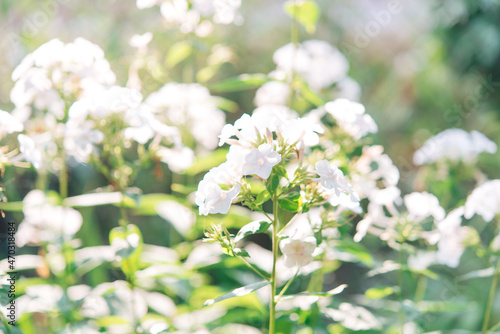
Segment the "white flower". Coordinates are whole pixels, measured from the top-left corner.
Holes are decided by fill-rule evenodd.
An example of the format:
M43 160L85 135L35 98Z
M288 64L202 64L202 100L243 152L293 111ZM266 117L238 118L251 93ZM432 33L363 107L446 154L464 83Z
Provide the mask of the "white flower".
M94 149L94 144L100 143L103 139L103 134L98 130L93 130L94 124L92 121L79 121L70 119L65 126L64 143L63 143L65 151L69 156L73 156L78 162L86 163Z
M454 268L458 266L460 259L465 249L464 240L467 235L467 228L461 226L462 216L464 213L464 207L459 207L449 213L445 219L437 223L438 230L440 235L438 245L438 250L436 254L436 259L438 263Z
M178 148L163 148L159 149L157 153L160 158L162 162L167 164L170 170L178 173L183 171L190 167L194 163L195 159L194 153L191 148L185 147Z
M130 38L129 43L132 47L139 48L143 48L147 46L152 39L153 36L151 32L147 32L141 35L135 34Z
M264 84L258 89L257 89L254 101L255 105L259 107L266 105L286 105L288 99L290 95L290 85L286 83L278 81L271 81Z
M271 173L273 167L281 161L281 157L279 153L273 150L272 145L268 144L263 144L256 148L252 148L245 158L245 162L243 166L243 171L244 175L256 175L263 179L267 179Z
M340 98L333 101L326 103L324 109L333 116L343 130L357 140L365 136L369 133L376 133L379 129L371 116L365 113L365 109L363 105L359 103L350 101L346 99Z
M312 118L306 117L294 119L288 121L284 124L283 129L281 133L286 140L289 144L302 143L308 147L317 145L319 142L319 137L318 133L323 133L324 131L323 127L317 121Z
M343 79L346 75L349 68L349 64L347 60L341 52L326 42L318 40L310 40L302 43L297 47L291 43L284 46L277 50L273 55L273 59L277 66L277 71L282 72L289 75L292 71L302 76L313 90L317 91L327 87Z
M409 213L409 220L415 221L417 222L421 221L427 217L432 216L438 221L444 219L445 215L445 211L439 204L439 200L433 195L426 192L418 193L420 192L414 192L405 196L404 197L404 202L407 209Z
M22 123L16 118L9 113L5 111L0 110L0 139L6 135L6 134L10 134L14 132L19 132L23 131L24 127Z
M340 196L341 191L351 193L352 190L343 173L340 169L335 166L331 165L328 160L320 160L315 165L316 171L320 178L316 180L319 181L322 186L327 189L334 189L336 195Z
M30 137L23 134L18 135L18 139L20 147L20 150L24 157L24 159L32 164L35 169L40 169L42 164L43 150L39 147L37 145L34 140Z
M210 150L216 148L218 143L217 136L223 128L225 121L225 114L221 110L217 108L217 102L215 97L211 96L208 89L198 84L190 84L168 83L156 92L150 94L144 102L150 106L158 118L168 124L186 127L200 145Z
M473 190L473 192L468 197L465 206L464 218L469 219L475 214L481 215L485 221L490 222L495 216L495 215L500 213L500 179L498 179L485 182L485 183Z
M76 38L74 42L65 44L58 39L54 39L42 45L32 53L26 56L12 74L12 79L17 82L11 92L11 98L17 109L32 105L39 110L47 109L59 119L63 119L65 104L63 97L71 98L84 96L88 89L96 85L112 85L115 81L115 74L110 70L110 65L104 57L104 52L100 47L82 38Z
M309 236L303 239L289 238L285 239L280 242L280 248L285 258L285 265L290 268L297 266L302 267L307 265L314 260L312 255L316 248L317 240L313 236Z
M200 215L205 215L219 213L228 213L232 200L237 197L241 189L241 185L237 184L227 191L222 190L218 184L208 180L202 180L198 186L198 190L196 193L195 203L199 206L199 211Z
M20 225L19 237L16 241L20 247L28 243L38 244L41 242L49 242L53 243L62 240L67 240L73 237L79 230L82 224L83 219L80 213L74 209L52 205L41 190L34 190L27 194L23 201L23 207L24 219Z
M418 165L429 164L445 158L455 162L461 160L467 162L474 161L479 153L485 152L493 154L497 151L497 147L495 143L491 141L484 135L477 131L472 131L470 134L461 129L448 129L428 139L420 149L416 151L413 157L414 163Z

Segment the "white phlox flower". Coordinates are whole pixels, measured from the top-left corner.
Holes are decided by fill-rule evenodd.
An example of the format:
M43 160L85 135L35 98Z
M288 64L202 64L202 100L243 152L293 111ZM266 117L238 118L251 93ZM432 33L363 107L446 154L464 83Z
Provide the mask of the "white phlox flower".
M294 72L302 76L310 87L316 91L329 87L334 83L340 81L346 77L349 67L349 63L343 54L336 48L324 41L316 40L309 40L302 43L297 47L294 44L290 43L278 49L273 55L273 59L277 66L277 72L283 72L286 76Z
M436 255L436 259L438 263L446 265L453 268L456 268L465 249L464 241L467 236L467 228L461 226L462 217L464 213L464 207L459 207L448 214L445 219L437 223L439 234L438 249Z
M286 83L278 81L269 81L257 89L255 97L254 102L257 107L268 105L279 105L283 106L286 105L291 92L290 89L290 85Z
M38 244L42 242L58 243L62 240L70 240L79 230L82 224L83 219L80 213L74 209L51 204L42 191L38 190L34 190L27 194L23 201L23 208L24 220L20 223L16 241L19 247L29 243L34 244Z
M420 149L416 151L413 157L414 163L418 165L430 164L442 159L448 159L454 162L461 160L467 162L471 162L475 160L480 153L484 152L492 154L497 152L497 145L486 137L485 135L477 131L473 131L469 133L461 129L452 128L444 131L428 139Z
M192 149L184 146L179 147L169 148L162 147L158 150L157 154L162 162L168 165L169 169L175 172L179 173L183 171L192 166L195 160L195 155Z
M281 241L279 245L282 252L285 258L284 260L285 265L289 268L299 266L297 267L302 267L307 265L313 261L313 255L312 255L316 248L317 240L313 236L309 236L304 238L288 238Z
M333 189L338 197L341 192L353 193L353 191L350 185L345 177L343 173L339 168L335 166L330 164L329 160L322 160L315 163L315 168L316 173L321 177L316 179L324 188L329 189Z
M358 140L370 133L376 133L379 129L371 116L365 113L365 109L363 105L359 103L350 101L346 99L340 98L333 101L326 103L324 107L327 112L332 115L342 129L356 140Z
M430 216L434 217L435 221L441 221L445 216L445 211L439 204L439 200L433 195L426 192L414 192L404 196L404 203L409 213L408 218L411 221L419 222Z
M16 82L11 92L11 99L17 108L30 107L31 105L40 110L47 109L59 119L63 119L65 105L63 97L77 98L82 97L87 89L96 85L112 85L115 81L115 74L111 71L109 62L105 59L103 50L98 46L82 38L77 38L73 42L65 44L58 39L54 39L42 45L32 53L26 56L12 73L12 80Z
M43 148L38 145L32 138L23 134L18 135L18 139L20 147L20 150L23 156L26 161L31 163L35 169L40 169L42 166L43 152Z
M222 213L224 214L228 212L233 199L235 199L241 190L241 186L238 184L234 185L231 189L227 191L223 190L218 184L209 180L202 180L198 186L195 202L199 207L199 211L200 215L205 215L218 213Z
M256 148L252 148L248 153L245 158L245 162L242 167L244 175L256 175L263 179L267 179L271 173L273 167L281 161L281 157L279 153L273 150L273 146L269 144L263 144Z
M211 96L209 90L199 84L190 84L168 83L159 90L150 94L144 102L149 106L160 121L180 127L185 127L194 137L199 144L207 149L211 150L217 148L217 136L223 128L225 121L225 114L221 110L217 108L217 102L215 97Z
M100 143L103 139L103 133L94 129L94 123L91 121L85 121L69 120L65 125L65 130L63 146L69 156L73 156L79 163L87 163L92 152L95 150L94 145Z
M194 0L190 1L186 0L136 0L137 8L141 9L150 8L156 5L160 5L160 11L168 26L171 27L178 27L182 33L189 33L194 32L200 37L205 37L211 33L213 29L213 24L221 24L225 25L232 24L241 24L243 20L242 16L237 12L241 4L241 0Z
M2 139L5 135L14 133L15 132L20 132L24 130L24 127L22 123L16 118L6 111L0 110L0 139Z
M500 179L488 181L477 187L468 197L466 201L464 216L466 219L470 219L475 214L480 215L487 222L491 222L495 216L500 213Z

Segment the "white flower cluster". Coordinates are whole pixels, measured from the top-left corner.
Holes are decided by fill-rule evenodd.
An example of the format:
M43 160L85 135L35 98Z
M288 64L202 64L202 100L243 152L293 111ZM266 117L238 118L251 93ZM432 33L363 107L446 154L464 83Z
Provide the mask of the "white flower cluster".
M480 153L485 152L493 154L497 151L497 145L486 137L485 135L477 131L473 131L469 133L461 129L448 129L432 137L425 142L422 148L416 151L413 157L414 163L418 165L430 164L442 159L448 159L455 162L458 161L471 162L475 160Z
M10 95L12 101L18 110L27 109L24 113L26 118L30 115L32 106L39 110L47 110L55 115L59 119L64 118L65 108L64 98L76 98L85 95L86 90L96 85L109 85L115 83L115 74L111 71L109 62L105 59L103 50L98 46L82 38L77 38L74 42L66 44L56 38L42 45L32 53L26 56L13 72L12 79L15 83Z
M312 90L318 91L342 80L347 77L347 73L349 69L349 63L343 54L336 48L324 41L318 40L308 40L299 44L298 47L290 43L278 49L273 55L273 59L277 66L276 70L272 75L276 77L290 76L292 72L302 76Z
M470 219L475 214L481 215L483 219L488 222L492 221L495 216L496 215L500 214L500 179L488 181L473 190L472 194L466 199L464 218Z
M244 175L254 175L266 180L270 175L274 166L278 164L282 159L281 153L284 148L290 147L303 159L304 152L311 147L320 144L319 135L325 131L319 119L312 113L299 119L295 112L283 106L276 106L268 105L256 109L252 116L245 114L233 124L228 124L224 126L219 137L219 145L231 144L227 157L227 161L209 171L199 185L196 195L196 202L200 208L200 214L221 213L227 213L232 200L236 198L241 189L239 182ZM316 162L315 171L320 177L313 180L321 184L322 194L333 206L341 206L356 211L360 211L359 198L344 176L341 170L326 160ZM223 191L221 185L230 189Z
M194 152L183 145L179 131L175 126L169 126L165 124L177 125L188 124L195 137L209 149L217 146L216 135L224 125L224 113L216 108L214 100L205 88L198 85L186 86L174 84L165 86L160 92L153 93L147 103L142 102L142 95L136 90L113 85L116 78L104 56L104 52L98 46L78 37L73 43L65 44L58 40L49 41L24 58L13 74L16 84L11 93L16 108L12 116L2 118L1 123L8 127L10 132L26 130L18 138L21 151L25 159L38 169L59 170L60 163L55 162L60 156L60 149L64 148L66 158L72 157L79 163L87 163L91 155L96 149L95 145L101 143L105 139L103 133L99 130L108 125L110 116L122 119L119 130L126 140L133 140L142 145L153 139L158 157L174 171L179 172L189 167L194 162ZM168 147L159 146L163 137L169 142ZM166 108L166 116L161 119L157 113L162 112ZM208 123L212 129L212 136L205 130ZM42 113L32 113L32 107ZM5 132L1 125L0 132Z
M237 12L241 5L241 0L137 0L136 4L139 9L144 9L159 5L161 14L169 26L178 27L182 33L189 33L193 32L202 37L209 35L213 30L213 24L221 24L225 25L232 24L241 24L243 20L242 16Z
M21 247L27 244L31 244L38 245L42 243L48 243L59 244L63 241L70 241L79 230L82 224L82 217L80 213L73 209L52 204L42 191L38 190L34 190L27 194L23 201L23 209L24 219L19 226L19 229L16 235L16 244Z
M275 51L273 59L277 66L276 70L272 71L269 76L272 80L263 85L257 90L254 102L258 107L266 105L286 105L291 93L290 84L283 82L291 80L292 73L301 77L313 91L319 91L329 88L335 84L336 94L336 98L345 98L351 100L358 100L361 92L361 89L358 83L347 75L349 68L349 63L343 54L336 48L324 41L318 40L307 40L297 46L291 43L284 46Z
M192 134L199 144L209 150L213 150L218 146L217 137L225 123L225 114L217 108L216 99L210 93L208 89L198 84L190 84L168 83L159 90L150 94L144 102L151 107L154 114L166 123L185 128Z

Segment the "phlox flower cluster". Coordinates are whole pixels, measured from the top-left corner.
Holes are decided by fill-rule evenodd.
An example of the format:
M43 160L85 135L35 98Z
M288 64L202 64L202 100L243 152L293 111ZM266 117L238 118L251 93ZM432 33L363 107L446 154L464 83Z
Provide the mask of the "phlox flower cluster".
M218 143L217 137L225 123L225 115L217 106L216 98L210 95L208 89L198 84L190 84L168 83L157 91L150 94L144 102L151 107L153 113L160 119L166 123L174 125L180 128L185 128L187 133L191 133L199 145L208 150L212 150L216 148Z
M168 27L176 27L183 33L189 33L194 32L200 37L204 37L210 34L213 30L213 24L219 24L226 25L234 23L241 24L243 20L242 16L237 12L241 4L241 0L137 0L136 4L139 9L150 8L157 5L160 6L160 11Z
M16 107L11 116L1 118L11 132L25 131L18 136L20 150L25 159L37 169L56 171L61 168L62 160L70 158L79 163L87 163L100 146L109 142L113 136L109 131L120 134L124 140L113 145L121 145L133 141L141 145L149 144L151 151L174 171L182 171L194 162L194 151L183 145L181 134L176 126L191 126L185 131L194 133L196 138L208 148L214 148L217 144L217 139L207 140L207 132L199 128L203 125L212 124L213 132L218 132L224 123L224 113L216 108L216 103L205 88L199 85L182 85L172 84L151 95L146 104L140 91L114 85L115 77L102 51L98 46L78 37L73 43L65 44L58 40L49 41L24 58L13 74L13 79L17 81L11 93Z
M497 145L486 137L485 135L477 131L473 131L469 133L461 129L448 129L428 139L420 149L416 151L413 157L414 163L418 165L430 164L443 159L447 159L454 162L458 161L471 162L475 161L478 155L484 152L492 154L497 152Z
M253 175L264 180L268 179L272 173L273 167L280 163L286 164L292 156L296 157L299 164L304 164L306 152L320 143L320 136L324 131L324 127L318 118L311 113L300 118L295 112L284 106L264 106L256 109L252 116L245 114L233 124L228 124L224 126L219 137L219 145L230 144L226 162L208 172L200 183L196 195L196 202L200 208L200 214L221 213L227 213L231 202L235 200L241 188L241 180L244 176ZM359 207L359 199L340 169L326 160L316 161L315 167L307 165L310 170L306 177L312 182L317 182L318 192L334 206L342 205L352 209ZM224 191L221 186L229 189ZM320 175L314 179L313 175Z

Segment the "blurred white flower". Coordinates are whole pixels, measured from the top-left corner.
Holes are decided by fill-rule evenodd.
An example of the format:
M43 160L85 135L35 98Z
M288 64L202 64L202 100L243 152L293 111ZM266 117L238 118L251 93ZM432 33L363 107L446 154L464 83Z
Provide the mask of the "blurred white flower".
M192 166L195 160L195 155L192 149L185 147L181 147L177 148L176 147L172 148L160 148L157 153L157 154L162 162L167 164L172 171L179 173L183 171Z
M68 241L79 231L83 221L81 214L77 211L71 208L53 205L50 202L43 192L39 190L34 190L27 194L23 201L23 209L24 219L21 223L17 234L16 243L21 247L28 243L37 245L43 242L52 243L58 243L63 240Z
M290 268L297 266L302 267L307 265L313 261L313 253L316 248L317 240L313 236L309 236L304 238L288 238L281 241L279 245L282 252L285 258L284 262L286 266Z
M413 160L416 165L430 164L442 159L448 159L454 162L461 160L467 162L471 162L475 160L479 153L485 152L493 154L497 151L497 145L480 132L474 131L468 134L465 130L452 128L445 130L427 140L421 148L414 153Z
M361 94L361 88L359 84L353 79L349 77L345 77L345 78L338 82L336 86L337 90L337 97L340 98L344 98L353 101L359 101Z
M362 104L345 99L340 98L333 101L326 103L324 107L326 111L334 117L340 127L347 133L357 140L365 136L369 133L375 133L378 131L378 127L371 116L365 113L365 108Z
M168 124L185 127L194 137L200 145L210 150L216 148L218 143L216 138L223 128L225 121L225 114L217 108L216 99L210 95L208 89L198 84L188 84L168 83L156 92L150 94L145 101L156 115L161 120Z
M38 146L32 138L21 133L18 137L19 144L20 146L20 150L25 160L31 163L35 169L40 169L42 166L43 151L41 147Z
M315 163L316 172L321 178L316 179L324 188L329 189L334 189L336 196L340 196L340 193L343 192L352 193L353 191L343 173L340 169L335 166L331 165L328 160L322 160Z
M273 54L273 59L277 66L277 71L290 75L292 71L302 76L313 90L317 91L330 86L346 77L349 67L349 63L343 54L336 48L324 41L316 40L309 40L302 43L297 47L291 43L280 48Z
M24 127L22 123L16 118L6 111L0 110L0 139L4 137L5 135L10 134L15 132L19 132L23 131Z
M290 95L290 85L286 83L278 81L271 81L264 84L257 89L254 101L255 105L259 107L266 105L281 105L283 106L287 104L288 99Z
M26 56L12 73L12 80L16 82L11 92L11 99L17 108L21 108L33 106L40 110L46 109L54 114L59 119L63 119L65 105L64 98L74 99L83 96L88 88L97 85L112 85L115 81L115 75L111 70L108 62L104 57L104 52L100 47L82 38L76 38L74 42L65 44L58 39L54 39L42 45L32 53Z
M79 162L86 163L94 149L94 144L100 143L103 139L103 134L98 130L93 129L95 124L91 121L84 121L72 120L70 119L65 125L64 144L64 148L68 156L72 156Z
M219 185L209 180L202 180L198 186L195 202L199 207L199 211L200 215L205 215L218 213L222 213L224 214L228 212L232 201L239 193L242 187L238 184L234 185L229 191L223 191Z
M137 0L136 4L139 9L150 8L156 5L160 5L160 11L168 26L173 27L177 27L183 33L189 33L194 32L200 37L204 37L210 34L212 30L212 23L225 25L234 23L241 24L243 19L238 10L241 5L241 0L195 0L191 1L185 0Z
M433 195L426 192L414 192L404 196L404 202L407 209L409 213L408 219L412 221L419 222L428 217L432 215L437 222L445 218L445 211L439 204L439 200Z
M263 179L267 179L271 172L273 167L281 161L281 157L279 153L273 150L273 146L269 144L263 144L256 148L252 148L245 157L245 162L242 167L244 175L257 175Z
M151 32L147 32L141 35L137 34L135 34L130 38L129 43L130 46L140 49L146 47L151 41L153 36Z
M472 193L468 197L465 206L464 218L469 219L475 214L481 215L486 222L492 221L495 216L500 213L500 179L488 181L474 189Z
M459 207L449 213L445 219L437 223L439 234L438 249L436 255L436 259L438 263L446 265L453 268L456 268L465 249L464 241L467 236L467 228L460 226L464 212L464 207Z

